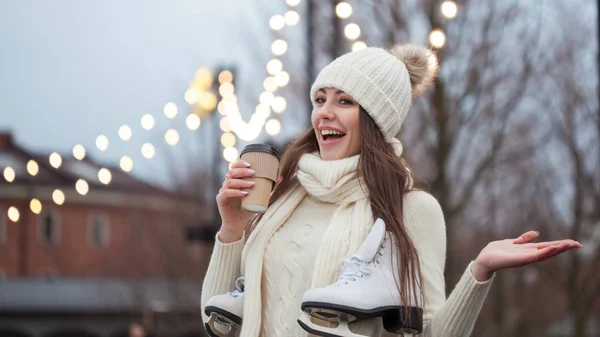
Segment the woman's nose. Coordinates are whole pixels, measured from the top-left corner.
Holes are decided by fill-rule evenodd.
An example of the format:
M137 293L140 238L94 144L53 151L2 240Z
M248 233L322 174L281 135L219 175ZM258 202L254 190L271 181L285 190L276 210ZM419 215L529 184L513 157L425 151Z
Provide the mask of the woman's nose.
M329 119L331 120L335 118L335 114L334 114L332 109L328 102L324 103L319 109L318 113L319 117L325 119Z

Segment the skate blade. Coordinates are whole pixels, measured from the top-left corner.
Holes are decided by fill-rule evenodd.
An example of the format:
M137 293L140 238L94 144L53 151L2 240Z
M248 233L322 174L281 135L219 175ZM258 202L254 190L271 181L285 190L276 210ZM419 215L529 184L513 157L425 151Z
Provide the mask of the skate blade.
M327 337L370 337L364 335L356 334L349 330L348 321L335 321L338 323L338 327L333 328L321 326L312 322L311 317L305 310L301 317L298 321L299 325L307 332L314 335L318 336Z
M213 312L210 316L208 320L207 324L210 329L211 336L222 337L235 337L238 330L239 325L228 318L217 313ZM222 331L225 327L226 331Z

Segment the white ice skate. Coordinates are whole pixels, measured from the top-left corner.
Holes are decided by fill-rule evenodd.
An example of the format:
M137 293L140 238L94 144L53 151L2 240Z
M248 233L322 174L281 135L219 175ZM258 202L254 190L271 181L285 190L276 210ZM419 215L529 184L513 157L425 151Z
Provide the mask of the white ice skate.
M396 282L398 278L398 262L396 256L396 247L392 242L392 237L386 230L384 221L378 218L365 240L351 259L347 259L341 275L336 283L323 288L308 289L303 296L303 301L301 306L303 313L298 322L304 330L314 335L330 337L368 337L350 332L347 324L377 317L382 317L384 328L389 332L400 334L419 334L422 330L422 308L421 301L413 299L409 305L409 315L406 317ZM338 323L337 327L333 328L321 326L311 321L310 316L329 322Z
M238 337L241 330L243 306L244 278L242 275L235 281L236 290L228 293L214 296L207 301L205 309L205 314L209 317L208 322L204 325L210 337Z

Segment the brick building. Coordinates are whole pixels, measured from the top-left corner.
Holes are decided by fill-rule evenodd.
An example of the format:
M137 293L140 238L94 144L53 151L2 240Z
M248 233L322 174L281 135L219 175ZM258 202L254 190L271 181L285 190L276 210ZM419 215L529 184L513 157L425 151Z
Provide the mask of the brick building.
M49 154L34 153L16 144L10 134L4 133L0 135L0 271L0 337L15 336L64 336L55 331L74 331L92 336L116 336L122 333L129 321L144 320L149 329L161 329L160 323L148 318L158 312L168 321L179 317L180 324L164 325L162 335L201 334L201 328L197 328L200 286L211 245L190 244L186 237L186 228L211 220L202 218L214 213L202 208L200 204L140 180L118 168L99 165L88 157L78 160L70 154L61 156L61 164L57 169L49 162ZM110 182L106 184L100 181L98 173L103 166L110 171ZM88 184L79 182L77 191L75 187L80 178Z

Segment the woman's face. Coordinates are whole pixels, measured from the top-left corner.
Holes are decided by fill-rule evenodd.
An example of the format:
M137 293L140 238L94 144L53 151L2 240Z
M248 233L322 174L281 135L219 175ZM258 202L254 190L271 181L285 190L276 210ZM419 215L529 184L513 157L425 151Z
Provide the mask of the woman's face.
M315 130L320 150L320 155L323 160L337 160L352 156L360 153L361 147L361 142L359 124L360 105L347 94L340 90L333 88L326 88L318 90L313 98L315 102L311 117L312 125Z

